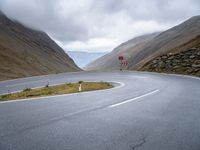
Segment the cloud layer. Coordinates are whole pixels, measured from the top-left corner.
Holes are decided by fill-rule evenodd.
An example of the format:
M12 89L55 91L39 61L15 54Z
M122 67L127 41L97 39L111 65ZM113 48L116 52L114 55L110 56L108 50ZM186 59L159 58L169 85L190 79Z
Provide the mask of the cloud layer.
M36 29L42 30L46 32L65 49L70 50L95 51L106 51L111 50L122 42L139 35L167 29L195 15L200 15L200 4L199 0L166 0L164 1L158 0L101 0L41 0L0 0L0 9L8 16L21 22L26 25Z

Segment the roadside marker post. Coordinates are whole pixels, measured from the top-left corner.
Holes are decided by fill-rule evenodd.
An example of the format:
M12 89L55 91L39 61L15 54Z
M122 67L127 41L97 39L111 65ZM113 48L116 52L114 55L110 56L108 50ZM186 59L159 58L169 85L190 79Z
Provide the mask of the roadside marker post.
M82 87L80 83L79 85L79 92L83 91L82 90Z
M78 84L79 82L78 92L81 92L82 90L82 85L83 81L79 81Z

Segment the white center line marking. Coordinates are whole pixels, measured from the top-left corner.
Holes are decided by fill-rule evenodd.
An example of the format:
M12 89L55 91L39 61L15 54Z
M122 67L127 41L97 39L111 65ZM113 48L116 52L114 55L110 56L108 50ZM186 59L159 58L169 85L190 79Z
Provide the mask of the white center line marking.
M145 94L139 96L125 101L118 103L108 106L110 108L117 107L117 106L131 102L137 99L139 99L153 94L158 92L159 90L160 89L155 89L157 90L154 90Z

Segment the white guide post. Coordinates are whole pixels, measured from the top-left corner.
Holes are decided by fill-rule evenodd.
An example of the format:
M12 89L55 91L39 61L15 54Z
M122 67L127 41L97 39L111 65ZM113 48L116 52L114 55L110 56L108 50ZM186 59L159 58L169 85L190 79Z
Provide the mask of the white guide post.
M83 85L79 84L79 92L83 91L82 90L82 86Z

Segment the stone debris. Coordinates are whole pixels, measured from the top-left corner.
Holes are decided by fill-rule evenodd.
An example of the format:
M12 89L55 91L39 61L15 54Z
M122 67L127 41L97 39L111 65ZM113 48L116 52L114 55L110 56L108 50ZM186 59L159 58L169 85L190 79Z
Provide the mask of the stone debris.
M152 71L170 73L174 73L191 75L200 76L200 48L198 48L194 47L196 48L191 48L185 51L178 53L169 53L158 57L149 62L148 64L144 66L142 70L148 71Z

